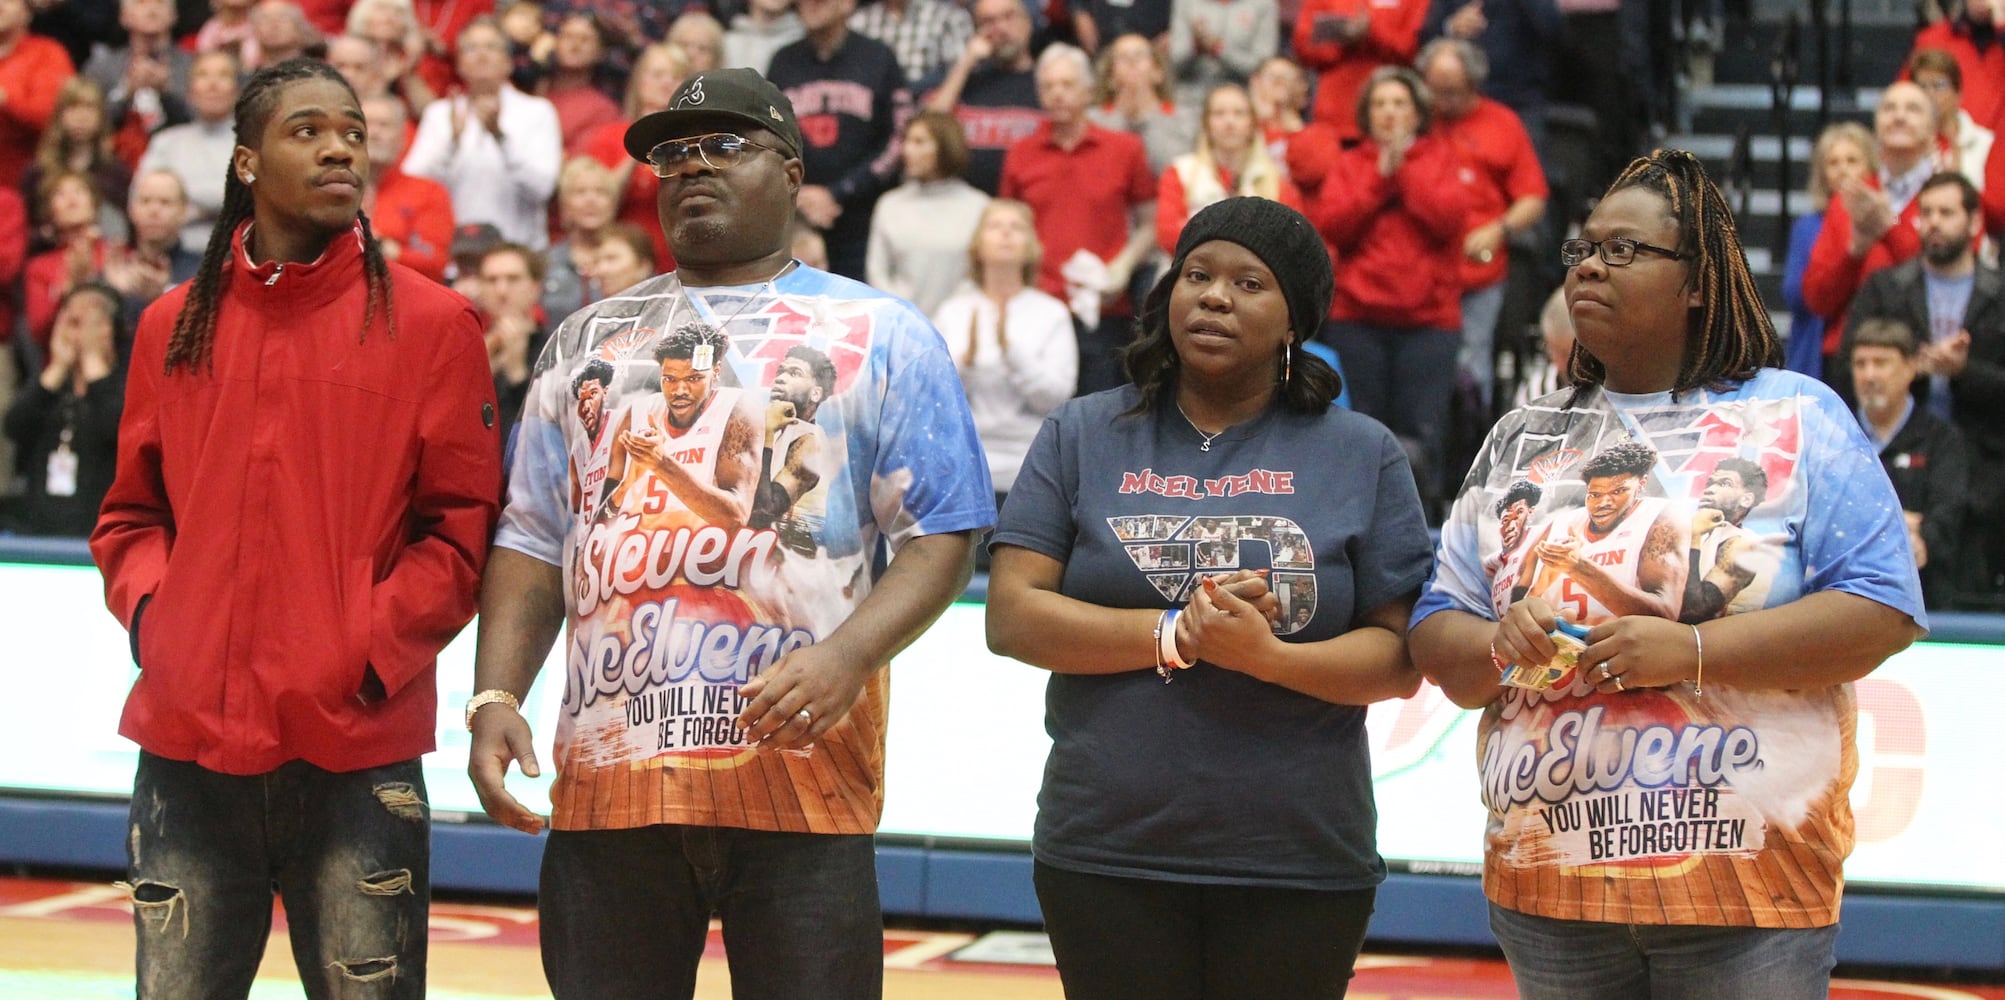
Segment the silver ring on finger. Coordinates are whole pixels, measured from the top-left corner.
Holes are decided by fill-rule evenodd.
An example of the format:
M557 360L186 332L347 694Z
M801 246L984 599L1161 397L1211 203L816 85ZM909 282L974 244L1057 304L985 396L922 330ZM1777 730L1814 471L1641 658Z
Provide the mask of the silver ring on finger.
M812 725L813 717L811 712L808 708L803 708L796 713L796 717L804 724Z
M1610 670L1609 665L1612 661L1612 658L1599 664L1597 668L1604 682L1610 681L1616 679Z
M1624 692L1627 690L1621 677L1619 675L1613 677L1612 680L1618 692Z

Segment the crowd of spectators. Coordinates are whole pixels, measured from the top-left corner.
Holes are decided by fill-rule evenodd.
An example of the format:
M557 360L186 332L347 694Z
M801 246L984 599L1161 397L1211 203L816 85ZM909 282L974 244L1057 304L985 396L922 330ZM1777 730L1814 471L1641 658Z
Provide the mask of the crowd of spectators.
M0 0L0 331L0 403L58 400L68 420L101 407L120 365L102 374L74 313L108 312L115 363L137 312L193 272L221 206L238 84L251 69L293 56L327 59L357 90L370 128L366 212L389 257L465 292L486 315L498 393L517 396L544 337L573 310L675 265L655 220L655 177L623 149L626 124L661 107L692 74L749 64L789 94L807 142L796 246L832 270L896 292L938 319L1004 465L1059 398L1118 385L1140 298L1190 216L1224 197L1255 194L1300 208L1317 226L1336 265L1337 296L1315 340L1344 370L1354 406L1390 426L1408 447L1425 502L1439 505L1466 466L1467 428L1565 377L1564 357L1541 357L1538 344L1568 344L1564 308L1537 309L1561 275L1550 249L1586 211L1549 182L1555 101L1585 105L1600 128L1587 158L1603 175L1570 178L1564 191L1595 191L1650 140L1667 75L1651 71L1648 0L513 0ZM1787 286L1792 366L1830 379L1884 444L1903 430L1878 426L1853 371L1860 309L1908 329L1916 409L1941 419L1969 460L1925 463L1962 476L1962 503L1933 481L1914 536L1932 571L1931 600L1983 602L2002 590L2005 486L2005 326L1989 231L2005 230L2005 156L1991 156L2005 97L1998 0L1968 0L1919 34L1909 67L1879 102L1874 130L1838 125L1818 142L1810 189L1817 209L1795 224ZM45 423L13 421L0 450L0 530L75 531L42 511L86 507L100 475L53 476ZM1921 458L1888 455L1909 480ZM109 453L69 449L86 467ZM1528 346L1525 365L1493 363ZM1891 349L1882 324L1868 353Z
M2005 153L1993 140L2005 120L2005 5L1995 0L1966 0L1920 31L1899 75L1882 90L1869 128L1849 121L1828 126L1814 144L1808 184L1812 210L1793 221L1783 292L1791 317L1789 367L1822 379L1854 406L1902 500L1929 605L2005 611L2005 281L1996 267L1999 239L2005 236Z

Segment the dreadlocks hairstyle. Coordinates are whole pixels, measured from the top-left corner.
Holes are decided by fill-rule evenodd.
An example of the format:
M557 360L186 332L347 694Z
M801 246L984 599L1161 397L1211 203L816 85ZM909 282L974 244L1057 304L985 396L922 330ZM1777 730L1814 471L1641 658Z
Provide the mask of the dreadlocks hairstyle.
M1679 250L1690 257L1687 287L1701 292L1701 303L1688 324L1687 350L1673 392L1685 392L1702 386L1717 391L1753 377L1760 367L1780 367L1782 357L1776 334L1746 260L1729 207L1695 155L1687 151L1662 149L1636 160L1610 185L1607 194L1637 186L1663 196L1680 232ZM1607 374L1602 363L1577 342L1571 356L1569 376L1576 388L1603 383Z
M172 375L177 368L213 370L213 343L218 305L224 286L224 265L231 252L234 236L241 223L254 215L254 201L249 187L240 180L233 160L225 166L224 200L217 221L172 333L165 355L165 374ZM256 147L277 108L280 96L287 87L301 81L322 80L338 84L353 97L354 90L339 73L323 61L295 57L257 71L244 86L234 108L234 138L237 145ZM380 308L387 335L396 337L389 270L366 215L357 212L363 240L363 260L368 296L359 340L365 339Z

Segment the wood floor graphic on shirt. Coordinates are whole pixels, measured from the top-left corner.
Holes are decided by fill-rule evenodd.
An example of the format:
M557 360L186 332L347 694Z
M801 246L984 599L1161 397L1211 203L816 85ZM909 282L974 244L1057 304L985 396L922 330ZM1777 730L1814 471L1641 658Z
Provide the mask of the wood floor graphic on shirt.
M1264 515L1125 515L1105 518L1130 558L1165 599L1179 604L1189 600L1200 577L1246 570L1268 570L1268 584L1281 602L1281 618L1274 631L1286 635L1305 627L1314 615L1317 600L1313 550L1306 533L1289 518Z

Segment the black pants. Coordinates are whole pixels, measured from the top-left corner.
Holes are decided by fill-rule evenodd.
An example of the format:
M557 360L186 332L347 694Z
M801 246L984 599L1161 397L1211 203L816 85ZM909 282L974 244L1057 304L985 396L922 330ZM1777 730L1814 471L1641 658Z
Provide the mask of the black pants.
M1067 1000L1241 1000L1248 997L1329 1000L1344 998L1373 908L1375 889L1324 891L1195 884L1084 874L1037 863L1033 875Z

